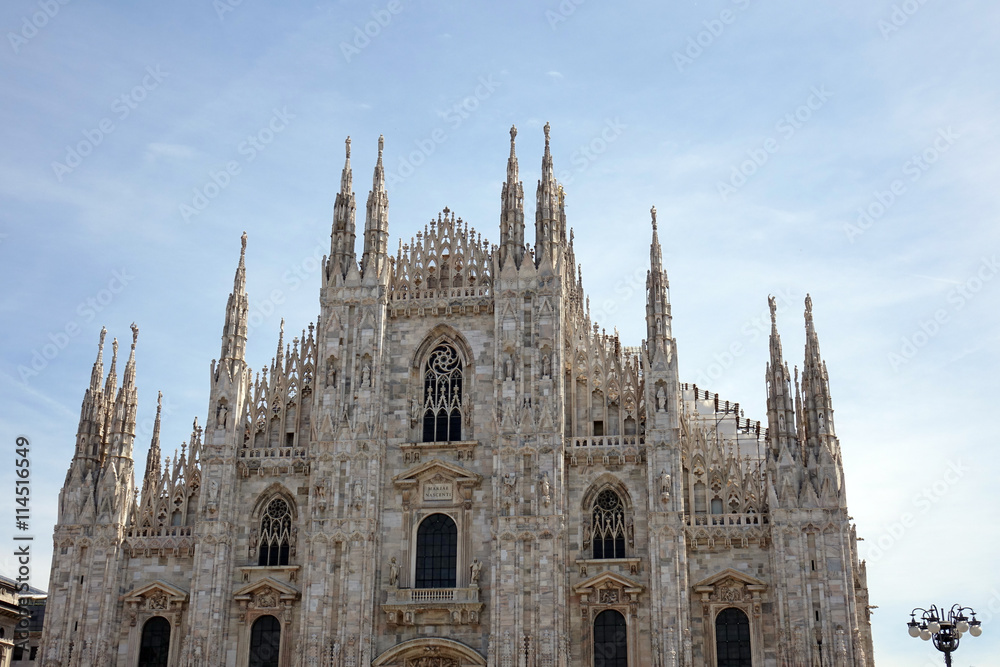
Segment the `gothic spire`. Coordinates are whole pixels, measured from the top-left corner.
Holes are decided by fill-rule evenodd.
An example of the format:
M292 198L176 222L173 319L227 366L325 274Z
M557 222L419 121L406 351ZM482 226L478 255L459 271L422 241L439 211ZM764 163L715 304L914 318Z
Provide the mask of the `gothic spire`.
M101 382L104 376L103 365L103 349L107 331L103 326L100 335L98 352L92 371L90 385L86 391L82 402L80 418L78 427L76 452L74 458L91 458L96 459L100 454L100 446L103 442L104 438L106 419L106 403L102 389Z
M519 179L518 164L515 152L515 139L517 132L516 127L512 126L510 130L510 154L507 167L507 177L502 189L501 198L502 202L501 219L500 263L502 267L508 257L513 257L516 266L520 267L524 252L524 224L523 185Z
M160 443L161 412L162 410L162 392L158 392L157 407L150 447L147 457L146 466L143 482L142 495L143 499L147 498L149 493L154 493L158 485L161 473L160 462L161 458Z
M781 343L776 323L776 299L770 295L768 299L771 318L770 351L770 358L766 368L768 427L769 442L771 454L776 458L782 449L789 448L793 451L797 451L796 443L795 408L787 365L783 359Z
M384 137L380 135L379 140L378 158L373 177L373 187L369 194L367 205L364 238L364 250L362 260L362 274L367 280L382 276L388 261L387 247L388 237L388 199L385 187L385 177L383 163Z
M114 419L111 431L112 444L114 448L113 456L131 459L135 432L137 405L137 388L135 384L136 375L135 364L135 355L139 328L133 321L131 326L132 334L132 341L129 357L126 363L122 384L118 391L114 406Z
M805 299L805 310L804 314L806 334L805 355L802 377L803 411L806 438L810 445L814 445L834 435L832 402L830 394L828 373L821 356L819 341L813 318L811 297L807 295Z
M541 178L538 182L536 196L536 264L540 264L545 256L554 262L555 258L554 250L564 234L559 229L563 220L564 203L563 194L555 178L553 163L550 147L550 126L547 122L544 127L545 141Z
M346 159L342 174L340 191L336 196L331 237L331 247L330 258L327 270L328 279L337 271L342 277L346 275L351 263L356 261L355 246L355 224L356 202L353 187L352 171L350 159L351 147L351 140L348 135L345 144Z
M233 364L244 363L247 334L248 312L248 297L246 291L245 255L247 243L247 235L244 230L241 239L241 252L234 279L234 286L228 300L221 347L220 362L216 370L216 379L218 379L218 373L224 366L229 370L232 377L236 375L233 371Z
M647 273L647 301L646 305L647 317L647 342L651 358L655 355L658 350L665 348L667 340L671 338L671 314L669 298L669 283L666 272L662 265L662 252L658 236L656 210L655 206L650 209L652 232L650 251L650 267Z

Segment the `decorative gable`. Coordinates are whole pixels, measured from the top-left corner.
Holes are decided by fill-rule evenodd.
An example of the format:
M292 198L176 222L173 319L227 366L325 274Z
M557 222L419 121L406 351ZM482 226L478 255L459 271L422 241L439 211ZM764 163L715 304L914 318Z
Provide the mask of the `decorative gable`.
M179 612L188 599L188 592L160 579L127 592L122 598L127 607L131 626L135 626L140 611L155 615L170 612Z
M459 502L472 503L472 490L481 484L482 476L455 464L435 459L431 460L393 478L393 483L402 493L404 507L414 503L455 503Z

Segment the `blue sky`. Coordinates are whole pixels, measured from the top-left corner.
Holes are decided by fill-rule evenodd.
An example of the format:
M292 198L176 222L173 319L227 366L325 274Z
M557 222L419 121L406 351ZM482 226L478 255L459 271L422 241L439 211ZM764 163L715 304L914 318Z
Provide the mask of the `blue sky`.
M33 443L34 586L46 587L56 496L72 453L80 404L102 324L124 343L132 320L139 324L140 431L136 465L143 467L157 390L165 392L164 450L172 452L206 411L209 361L218 354L223 315L244 228L248 233L248 287L254 319L247 359L255 369L271 360L281 316L291 333L306 327L318 311L318 258L328 252L331 214L347 135L352 137L355 190L363 210L380 133L385 135L393 251L447 205L495 243L510 124L515 124L530 221L543 146L542 125L550 121L556 173L566 186L568 215L594 317L635 346L641 341L650 205L657 206L683 377L741 403L749 417L763 419L767 294L777 294L786 359L802 363L802 299L811 292L847 470L848 500L868 557L878 665L888 667L938 659L930 645L907 638L904 625L911 607L958 602L1000 614L1000 530L989 515L1000 499L993 477L999 459L993 438L998 360L1000 145L997 127L1000 6L984 0L812 3L709 0L666 3L582 1L266 3L256 0L180 3L9 1L0 8L0 273L2 433L9 446L22 433ZM956 664L985 665L1000 649L992 621L983 637L964 642ZM11 545L12 521L2 520L0 539ZM5 489L14 487L9 465L0 467ZM13 572L13 559L1 556L0 571Z

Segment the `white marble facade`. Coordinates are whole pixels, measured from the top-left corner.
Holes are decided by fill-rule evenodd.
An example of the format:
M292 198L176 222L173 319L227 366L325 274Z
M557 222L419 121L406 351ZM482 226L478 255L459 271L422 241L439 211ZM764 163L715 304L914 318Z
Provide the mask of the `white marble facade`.
M382 144L366 208L361 259L355 253L355 206L349 142L320 296L320 318L289 340L283 330L272 365L252 373L245 360L248 302L245 286L246 235L226 313L219 359L212 361L208 416L176 458L160 462L159 417L145 469L134 482L136 328L120 386L116 374L118 342L105 377L102 345L83 404L75 453L61 495L42 652L43 666L397 666L401 667L618 665L668 667L721 665L859 667L873 664L867 586L848 512L828 379L806 299L806 362L793 376L784 361L776 326L772 328L764 424L744 418L739 405L679 379L666 278L653 209L645 341L630 348L592 322L576 263L560 185L555 181L546 125L542 175L536 195L534 245L526 244L523 195L511 131L511 150L502 194L499 245L487 241L446 208L408 243L390 255ZM725 644L720 622L746 634ZM717 653L745 650L742 659Z

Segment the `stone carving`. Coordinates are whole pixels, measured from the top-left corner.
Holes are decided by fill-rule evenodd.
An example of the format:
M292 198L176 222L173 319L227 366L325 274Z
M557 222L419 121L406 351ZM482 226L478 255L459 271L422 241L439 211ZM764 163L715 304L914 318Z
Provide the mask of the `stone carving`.
M472 584L477 584L479 583L482 567L482 563L477 559L479 558L474 558L470 566L470 580Z
M621 597L619 589L600 589L598 601L602 604L619 604L621 600Z
M258 591L254 598L254 606L258 608L274 608L278 606L276 593L273 589L266 587Z
M511 472L506 472L503 477L504 493L507 495L512 495L515 489L516 481L516 475Z
M399 567L397 564L396 557L392 557L390 562L389 571L389 585L393 587L397 586L399 574Z
M661 503L665 504L669 503L670 498L671 476L664 470L662 470L660 476L660 497Z
M163 591L157 591L147 598L147 608L151 610L166 610L168 606L168 597Z

